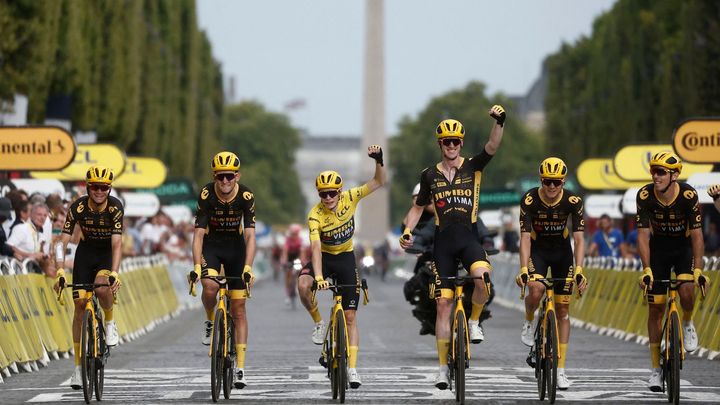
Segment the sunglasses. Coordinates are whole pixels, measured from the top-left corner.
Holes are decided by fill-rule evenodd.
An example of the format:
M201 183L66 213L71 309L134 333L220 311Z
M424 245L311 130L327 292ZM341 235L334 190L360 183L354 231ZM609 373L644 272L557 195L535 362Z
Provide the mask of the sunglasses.
M215 177L216 180L221 182L226 181L231 181L235 178L236 174L234 173L218 173L220 174L216 174Z
M446 138L441 141L444 146L448 147L452 145L452 146L456 146L460 145L461 141L459 138Z
M330 190L332 191L321 191L318 193L320 198L323 199L330 198L334 198L339 194L338 191L334 190Z
M91 191L100 191L107 192L110 188L110 186L109 185L101 184L92 184L88 186Z
M653 175L655 175L661 177L666 175L670 172L662 168L656 167L650 169L650 173Z
M562 180L556 179L542 179L542 184L548 187L549 187L552 185L559 187L563 184Z

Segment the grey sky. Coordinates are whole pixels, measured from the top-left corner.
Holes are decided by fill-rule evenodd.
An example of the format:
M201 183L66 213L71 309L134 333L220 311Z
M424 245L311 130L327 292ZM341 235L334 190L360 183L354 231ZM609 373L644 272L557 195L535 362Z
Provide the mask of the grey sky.
M487 83L490 93L501 92L512 95L524 94L539 74L542 60L560 47L562 42L572 42L591 32L594 18L611 7L615 0L520 0L492 2L475 0L385 0L386 127L389 134L396 132L396 124L403 115L415 115L435 96L463 86L472 79ZM197 0L200 27L208 33L215 57L222 63L223 74L236 80L237 100L255 99L273 111L282 111L288 101L305 98L307 106L290 112L293 124L315 135L360 135L362 121L362 89L364 42L364 0Z

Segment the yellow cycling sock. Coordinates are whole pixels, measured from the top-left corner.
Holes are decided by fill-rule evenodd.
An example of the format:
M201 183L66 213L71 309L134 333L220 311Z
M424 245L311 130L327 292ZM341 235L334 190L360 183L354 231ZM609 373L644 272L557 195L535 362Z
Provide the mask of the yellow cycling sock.
M348 368L356 368L358 351L359 347L357 346L349 346Z
M245 359L246 351L247 344L235 344L236 356L236 367L242 369L244 368Z
M474 321L478 321L484 307L484 304L477 304L473 302L472 304L472 308L470 318L470 320Z
M109 309L102 308L104 314L104 318L105 322L108 322L113 320L113 308L109 308Z
M531 322L535 319L535 316L534 311L529 313L527 311L525 314L525 320Z
M651 366L654 370L660 367L660 344L658 343L650 343L649 347L650 347L651 362Z
M683 322L688 322L692 321L693 315L693 311L683 311L682 318Z
M81 346L80 342L73 342L74 352L74 362L75 366L79 366L81 362L81 353L80 346Z
M558 358L558 368L565 368L566 356L568 343L559 343Z
M322 320L322 316L320 314L319 310L317 306L316 306L310 310L309 311L310 314L314 322L317 323L321 321Z
M436 339L439 361L440 366L447 365L449 347L449 339Z
M214 321L214 317L215 313L214 308L210 310L205 309L207 320L212 321Z

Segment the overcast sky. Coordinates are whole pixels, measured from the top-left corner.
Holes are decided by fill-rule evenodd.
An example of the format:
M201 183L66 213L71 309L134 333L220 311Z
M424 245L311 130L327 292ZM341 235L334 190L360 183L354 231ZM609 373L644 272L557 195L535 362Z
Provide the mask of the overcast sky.
M594 18L611 7L615 0L522 0L504 1L458 0L385 0L385 33L386 127L389 134L396 133L397 122L405 115L415 116L433 97L463 86L471 80L478 80L487 84L490 93L501 92L511 95L524 95L539 74L542 60L549 54L558 50L562 42L575 42L581 35L590 35ZM294 126L304 128L312 135L359 135L362 127L362 102L365 0L197 0L199 24L209 36L215 58L221 62L224 78L235 77L237 100L256 99L272 111L285 112L284 106L292 100L305 99L306 107L288 111Z

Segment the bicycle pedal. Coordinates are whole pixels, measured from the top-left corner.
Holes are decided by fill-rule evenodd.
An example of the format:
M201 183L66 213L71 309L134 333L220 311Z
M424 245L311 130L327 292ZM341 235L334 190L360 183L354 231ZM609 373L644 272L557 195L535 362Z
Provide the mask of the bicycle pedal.
M321 356L319 359L319 364L323 366L324 368L328 368L328 364L324 356Z
M534 360L534 355L533 355L526 357L526 363L527 363L529 367L534 368L536 367L536 364Z

